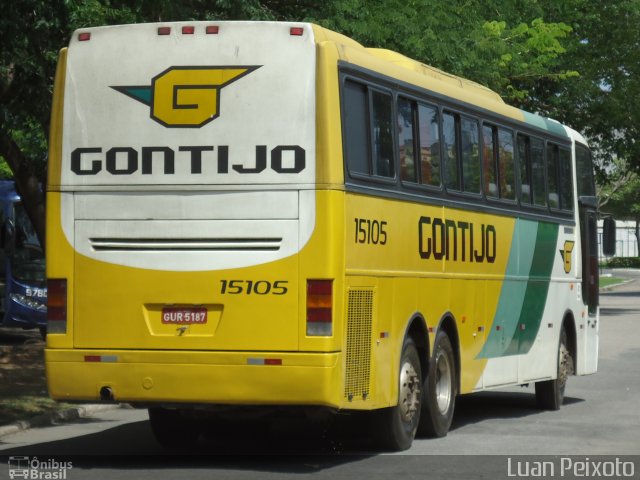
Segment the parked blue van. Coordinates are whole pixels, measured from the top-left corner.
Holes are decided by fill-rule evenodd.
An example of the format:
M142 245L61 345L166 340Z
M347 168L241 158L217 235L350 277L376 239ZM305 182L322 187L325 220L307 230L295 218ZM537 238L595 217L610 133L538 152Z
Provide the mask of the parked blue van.
M21 202L13 181L0 181L0 326L29 329L38 327L44 338L46 334L47 296L44 250L39 242L34 228Z

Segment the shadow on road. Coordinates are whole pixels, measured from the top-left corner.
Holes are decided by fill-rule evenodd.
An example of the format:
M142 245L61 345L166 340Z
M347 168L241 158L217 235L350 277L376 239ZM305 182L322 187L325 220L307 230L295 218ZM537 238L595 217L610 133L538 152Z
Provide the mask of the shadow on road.
M216 439L213 431L208 441L203 441L190 450L168 451L161 448L154 439L148 421L139 421L106 429L101 432L1 451L1 458L16 455L44 458L51 457L59 461L71 460L75 469L118 469L127 470L165 468L195 468L204 467L220 469L236 469L285 473L310 473L370 457L366 452L328 440L301 424L295 425L278 424L266 429L240 430Z
M314 468L323 465L329 466L380 453L371 438L371 416L360 416L341 418L329 427L322 428L300 419L282 420L275 422L234 422L232 429L217 430L213 428L207 429L207 433L195 447L179 451L164 450L155 440L148 421L139 421L106 429L101 432L2 451L2 455L52 455L56 457L73 457L75 465L88 468L108 466L130 468L167 465L186 466L211 465L237 467L233 460L241 455L243 467L260 469L265 467L278 468L278 458L295 456L298 461L281 461L283 472L309 471L305 465L307 457L314 459ZM456 412L451 431L463 430L465 426L498 418L514 419L540 414L533 393L507 392L484 392L457 398ZM565 398L565 406L584 401L576 398ZM100 423L100 419L84 419L82 423ZM247 465L247 457L254 458Z
M536 404L535 394L528 392L510 392L489 391L458 397L456 401L456 408L451 431L462 429L468 425L496 419L515 419L540 414L541 410ZM565 397L564 406L584 402L584 399Z

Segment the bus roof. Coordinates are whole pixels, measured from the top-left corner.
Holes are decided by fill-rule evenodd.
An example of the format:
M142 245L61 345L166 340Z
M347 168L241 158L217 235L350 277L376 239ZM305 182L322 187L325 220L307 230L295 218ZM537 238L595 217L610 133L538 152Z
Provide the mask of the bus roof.
M487 110L525 123L535 128L566 138L568 134L560 123L537 114L528 112L506 104L498 93L474 81L448 73L410 58L400 53L385 49L375 48L368 48L349 38L313 24L316 42L325 41L330 41L343 46L339 50L342 60L373 70L380 72L409 83L462 102L478 106Z

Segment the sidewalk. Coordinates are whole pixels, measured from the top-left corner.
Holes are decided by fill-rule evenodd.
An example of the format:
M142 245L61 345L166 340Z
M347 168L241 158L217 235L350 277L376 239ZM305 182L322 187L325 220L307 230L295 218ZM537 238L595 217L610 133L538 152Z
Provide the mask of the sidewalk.
M108 409L118 408L118 404L98 404L76 405L60 404L50 399L47 390L44 363L44 343L37 330L25 330L18 328L0 328L0 438L32 428L49 426L77 420Z
M63 423L70 423L82 418L90 417L101 412L121 408L120 404L87 404L60 411L45 414L37 416L29 420L20 421L4 426L0 426L0 441L3 437L33 428L39 428L57 425Z

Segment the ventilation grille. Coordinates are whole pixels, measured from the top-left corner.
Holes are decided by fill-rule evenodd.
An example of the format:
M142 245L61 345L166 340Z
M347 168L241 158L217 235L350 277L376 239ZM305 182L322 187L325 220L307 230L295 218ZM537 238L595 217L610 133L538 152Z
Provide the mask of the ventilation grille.
M348 297L347 326L346 365L346 372L344 396L350 400L357 398L365 399L369 396L370 386L371 340L373 309L373 290L350 290Z
M134 239L118 238L89 238L91 248L95 251L212 251L224 251L228 252L239 251L279 251L282 245L282 238L208 238L174 239L136 238Z

